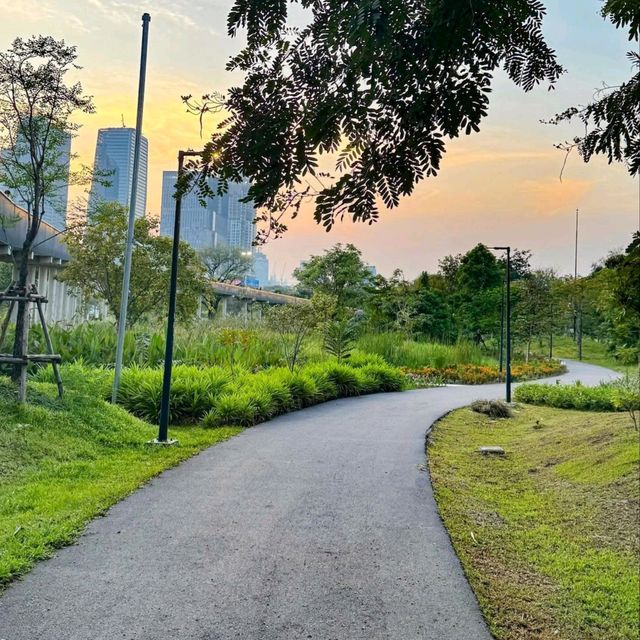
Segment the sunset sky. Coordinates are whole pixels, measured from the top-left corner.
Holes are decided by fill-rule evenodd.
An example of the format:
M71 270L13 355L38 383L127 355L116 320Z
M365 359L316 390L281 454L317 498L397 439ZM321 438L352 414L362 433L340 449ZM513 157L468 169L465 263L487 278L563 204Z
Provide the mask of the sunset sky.
M574 213L577 206L581 213L580 271L584 272L610 249L626 245L639 224L639 181L631 179L623 166L608 166L601 158L585 166L577 156L570 157L561 183L559 177L564 155L552 146L579 131L579 126L556 128L539 122L568 106L587 101L602 83L616 84L630 76L630 65L624 55L632 46L623 34L599 16L600 0L544 0L548 10L544 31L567 71L554 92L542 87L528 95L513 86L501 73L496 77L489 116L484 122L480 133L450 143L439 177L422 182L411 197L403 200L399 208L385 213L375 226L341 223L328 234L314 224L308 209L295 221L284 239L271 242L266 248L274 275L287 277L300 261L339 242L352 242L362 249L365 259L385 275L398 266L409 276L436 268L438 259L446 254L466 251L478 242L533 249L535 266L554 266L564 273L573 270ZM0 49L6 49L14 37L38 33L49 34L77 45L82 70L77 74L88 94L94 95L97 113L82 119L83 128L72 146L85 162L93 161L97 129L110 126L134 126L142 12L149 11L151 19L144 130L150 146L148 211L159 214L162 170L174 168L177 149L201 146L197 119L185 113L179 95L223 91L242 79L225 71L226 59L242 45L226 36L226 15L232 0L0 0ZM212 130L216 122L210 121L205 132Z

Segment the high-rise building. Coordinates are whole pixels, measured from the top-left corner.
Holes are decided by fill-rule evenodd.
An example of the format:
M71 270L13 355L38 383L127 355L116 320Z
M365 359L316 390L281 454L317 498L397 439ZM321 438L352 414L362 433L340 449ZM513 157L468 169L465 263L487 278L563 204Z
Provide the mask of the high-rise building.
M42 220L58 231L64 230L66 225L66 218L68 203L68 185L68 178L55 181L47 185L48 193L44 201L44 214ZM55 153L55 161L57 165L64 167L65 172L68 176L71 153L71 136L66 133L60 133L57 149ZM1 184L0 189L4 193L9 193L12 200L16 205L30 212L29 196L32 190L28 188L15 189ZM25 161L29 158L24 138L20 141L20 137L15 155ZM51 154L50 159L52 159L54 154ZM25 149L24 154L21 148Z
M269 281L269 262L267 256L263 253L256 250L253 254L253 265L252 274L258 282L260 287L263 287L267 285Z
M100 202L109 201L117 201L128 209L130 203L133 174L134 150L136 135L135 129L123 127L102 129L98 130L94 169L102 174L94 178L91 189L90 198L90 210ZM141 139L135 210L136 218L144 217L146 212L148 157L148 141L143 135ZM108 186L101 182L109 182Z
M221 196L216 195L206 199L206 206L202 207L196 188L184 195L181 204L181 238L199 250L221 244L237 247L244 251L251 251L256 232L254 221L255 209L252 204L239 201L248 194L249 182L230 184L228 192ZM164 236L173 236L175 205L174 193L177 176L177 171L164 171L163 177L160 233ZM208 177L208 186L214 194L217 189L217 179Z
M202 206L197 190L193 189L182 197L181 204L181 224L180 237L194 248L200 250L222 244L227 244L227 221L228 199L227 195L207 198L206 206ZM160 230L160 235L172 237L173 233L175 214L175 203L174 194L178 175L177 171L163 171L161 211ZM217 188L217 180L210 177L207 181L210 189L214 194Z
M241 200L247 196L250 184L247 180L239 183L230 183L227 195L228 199L228 244L232 246L236 246L240 248L244 251L251 251L256 235L256 226L254 222L256 213L255 207L252 202L242 202Z

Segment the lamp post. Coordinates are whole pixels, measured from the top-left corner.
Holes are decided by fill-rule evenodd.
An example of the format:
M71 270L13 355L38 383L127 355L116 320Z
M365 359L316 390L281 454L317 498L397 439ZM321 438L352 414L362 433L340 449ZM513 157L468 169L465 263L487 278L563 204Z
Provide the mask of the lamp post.
M174 325L176 308L179 249L181 214L182 188L181 184L184 170L184 157L201 157L202 151L178 151L178 171L172 251L169 296L169 303L166 338L164 368L158 437L151 443L165 445L174 443L177 441L168 439L168 430L170 407L170 396L174 339Z
M506 387L506 402L510 403L512 398L511 389L511 298L510 294L511 274L511 270L510 255L511 249L508 245L507 247L490 247L494 250L506 251L507 262L506 267L506 371L505 375Z

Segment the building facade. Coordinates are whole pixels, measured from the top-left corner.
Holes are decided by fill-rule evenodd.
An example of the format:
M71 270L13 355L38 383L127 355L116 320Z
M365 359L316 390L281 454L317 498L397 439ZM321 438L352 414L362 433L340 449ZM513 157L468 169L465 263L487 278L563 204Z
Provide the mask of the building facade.
M227 243L228 225L228 195L216 196L207 199L205 207L201 205L197 191L193 189L182 197L181 206L181 239L188 243L197 251ZM177 171L163 171L160 229L160 235L172 237L175 217L175 202L174 195L177 178ZM209 177L208 186L214 194L217 188L217 180Z
M253 267L252 274L257 281L259 287L266 287L269 283L269 264L267 256L263 253L258 251L254 251L253 256Z
M102 129L98 130L94 169L101 174L93 179L89 201L89 212L101 202L110 201L116 201L128 209L130 202L133 177L134 151L136 136L135 129L123 127ZM145 217L146 211L148 163L148 141L143 135L141 139L138 177L135 208L135 214L137 218ZM105 181L109 184L101 184Z
M216 195L207 199L204 208L200 202L197 191L193 190L183 196L181 206L181 239L187 242L196 249L200 250L222 244L237 247L243 251L253 251L253 243L256 237L255 208L252 203L240 202L248 194L249 182L231 183L227 192L221 196ZM172 236L175 212L175 199L173 198L177 176L177 171L164 171L163 176L160 233L164 236ZM208 185L212 192L216 192L218 184L216 178L208 178Z

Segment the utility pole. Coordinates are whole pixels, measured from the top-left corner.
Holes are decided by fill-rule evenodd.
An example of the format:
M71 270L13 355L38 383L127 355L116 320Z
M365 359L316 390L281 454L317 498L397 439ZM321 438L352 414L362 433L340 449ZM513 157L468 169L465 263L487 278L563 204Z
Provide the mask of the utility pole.
M506 340L506 372L505 376L506 388L506 402L510 403L512 399L511 363L511 246L504 247L490 247L494 250L499 250L506 251Z
M127 238L125 249L123 282L121 296L120 311L118 321L118 333L114 379L112 391L112 402L116 403L118 395L123 359L124 344L127 320L128 301L130 281L135 221L140 151L141 144L146 72L148 38L149 24L151 19L149 13L144 13L142 17L142 38L137 111L134 150L133 170L131 186Z
M574 264L574 337L577 345L578 359L582 361L582 318L581 297L578 288L578 250L579 228L579 209L576 208L575 223L575 241Z
M160 415L158 436L151 444L167 445L176 444L175 440L168 439L168 430L170 414L170 397L172 373L174 336L174 326L176 309L177 287L181 217L181 205L183 188L184 162L185 157L203 156L201 151L182 151L178 152L178 174L176 187L174 225L170 279L169 302L166 337L162 395L161 400Z

